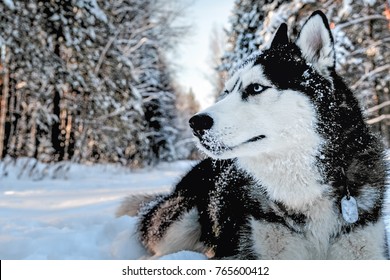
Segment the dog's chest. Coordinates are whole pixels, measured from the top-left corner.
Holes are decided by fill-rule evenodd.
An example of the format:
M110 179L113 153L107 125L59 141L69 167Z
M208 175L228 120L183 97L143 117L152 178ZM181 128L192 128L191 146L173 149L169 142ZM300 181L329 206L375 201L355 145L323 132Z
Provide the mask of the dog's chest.
M207 202L201 212L201 223L203 230L202 239L215 250L216 255L220 257L234 255L244 242L245 248L250 247L263 258L274 259L293 258L322 259L326 258L331 239L339 229L339 216L338 209L331 197L325 195L321 196L308 205L295 209L287 206L283 203L271 199L266 190L253 181L247 180L242 176L234 177L230 169L228 173L222 174L215 182L214 188L208 192ZM226 252L226 244L230 244L229 248ZM327 187L318 187L322 189Z
M269 202L269 207L268 212L264 212L262 217L253 217L250 222L252 247L258 256L262 258L273 259L294 259L298 258L309 259L325 259L328 254L328 249L332 238L339 229L339 216L332 200L328 198L322 198L317 200L315 204L308 206L305 211L299 211L287 210L284 206L279 203Z

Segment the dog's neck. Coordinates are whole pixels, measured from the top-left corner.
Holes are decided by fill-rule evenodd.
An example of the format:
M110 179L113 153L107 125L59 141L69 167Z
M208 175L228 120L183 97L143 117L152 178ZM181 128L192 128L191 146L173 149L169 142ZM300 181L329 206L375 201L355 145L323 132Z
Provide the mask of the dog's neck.
M266 192L271 200L281 202L287 207L293 210L305 211L317 201L322 198L327 188L321 182L322 180L320 172L316 166L316 158L314 153L298 151L296 150L278 155L274 154L263 154L260 156L238 158L237 165L255 178Z

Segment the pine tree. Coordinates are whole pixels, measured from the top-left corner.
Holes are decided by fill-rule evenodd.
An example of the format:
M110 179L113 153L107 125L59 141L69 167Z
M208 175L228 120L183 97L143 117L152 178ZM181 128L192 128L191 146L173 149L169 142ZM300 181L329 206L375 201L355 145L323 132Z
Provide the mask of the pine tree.
M278 7L282 3L287 1L277 0L264 0L260 1L254 0L236 0L230 20L231 30L228 31L227 36L228 38L227 49L222 58L222 63L218 70L221 71L227 71L231 74L242 62L242 60L247 58L251 54L256 53L259 49L269 37L269 33L273 32L278 26L274 27L274 23L272 26L265 27L266 23L264 22L269 12Z

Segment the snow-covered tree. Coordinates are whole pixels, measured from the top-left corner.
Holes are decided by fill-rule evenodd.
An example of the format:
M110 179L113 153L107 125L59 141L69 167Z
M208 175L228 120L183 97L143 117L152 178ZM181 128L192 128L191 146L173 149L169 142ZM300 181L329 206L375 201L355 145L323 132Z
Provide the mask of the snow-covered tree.
M267 16L284 2L288 2L290 1L276 0L277 1L269 0L236 0L229 22L230 22L231 29L227 33L228 40L227 43L227 49L222 57L222 62L219 68L219 71L224 71L233 72L243 59L245 59L251 54L255 53L267 40L269 36L268 36L267 32L273 32L278 27L277 23L268 23L268 26L265 21ZM280 23L283 22L283 18L280 18Z
M342 7L333 7L332 14L332 18L334 25L334 32L336 39L336 47L338 47L338 70L358 96L362 104L366 108L367 118L367 122L373 126L375 130L381 132L387 145L390 145L390 106L390 97L389 93L390 85L390 30L389 26L390 18L385 18L386 12L390 10L387 1L387 7L384 1L370 0L372 1L344 1Z
M176 42L183 29L173 23L177 14L174 6L165 7L166 1L156 0L68 0L32 1L8 0L0 2L0 41L9 54L10 60L6 70L9 74L7 112L3 114L0 123L7 133L0 140L4 145L4 153L15 157L27 156L46 161L71 159L77 161L112 161L134 166L141 166L175 158L174 144L178 132L174 128L176 115L175 110L175 94L168 65L163 53Z

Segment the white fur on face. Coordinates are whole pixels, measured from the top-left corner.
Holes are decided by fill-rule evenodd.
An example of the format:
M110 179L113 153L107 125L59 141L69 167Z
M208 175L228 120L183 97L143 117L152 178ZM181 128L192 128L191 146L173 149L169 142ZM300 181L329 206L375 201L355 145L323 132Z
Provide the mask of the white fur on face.
M202 148L208 154L212 157L221 159L232 158L238 158L238 165L255 177L266 189L271 199L284 202L286 206L296 209L304 210L317 199L321 197L326 188L320 184L321 178L320 172L315 165L315 161L323 141L316 129L317 118L315 109L309 98L302 93L291 90L279 90L273 87L270 81L264 77L261 66L254 66L248 65L237 75L233 77L236 81L229 81L229 85L235 85L234 90L224 99L202 112L207 114L214 119L214 125L207 134L210 139L209 146L219 147L215 151ZM271 87L258 95L250 96L244 101L242 97L242 92L251 82ZM253 142L247 141L261 135L265 137ZM242 84L242 90L238 90L240 81Z
M239 157L256 156L262 154L282 154L305 143L305 147L313 148L318 146L319 138L315 130L315 111L308 98L301 93L290 90L280 91L273 87L270 81L264 77L261 66L254 66L248 65L240 71L240 75L235 75L227 84L230 91L234 86L234 91L222 100L202 112L213 118L214 124L207 135L210 139L211 145L228 147L222 153L219 148L217 154L203 148L205 152L211 156L223 159ZM247 101L242 101L242 92L249 84L257 83L270 88L255 96L249 96ZM247 141L261 135L265 137L256 141L250 142ZM237 90L241 84L241 90Z

